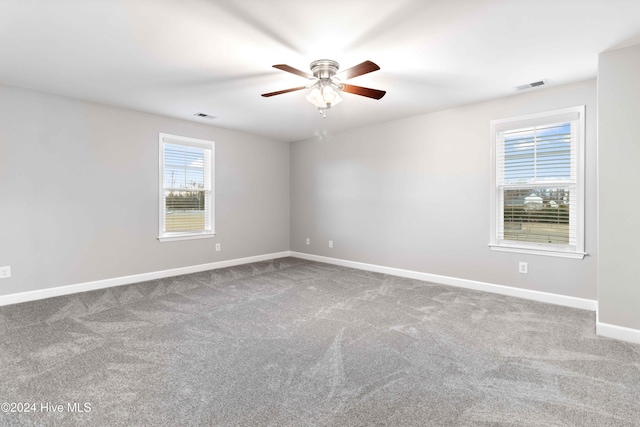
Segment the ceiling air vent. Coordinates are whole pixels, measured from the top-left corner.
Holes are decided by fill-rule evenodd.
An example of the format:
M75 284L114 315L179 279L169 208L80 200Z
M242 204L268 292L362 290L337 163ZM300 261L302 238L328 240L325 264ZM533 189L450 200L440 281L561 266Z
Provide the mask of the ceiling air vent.
M518 86L515 88L519 91L535 88L547 85L548 85L548 83L545 79L538 81Z
M215 116L200 112L196 113L193 115L200 118L212 119L214 119L217 117Z

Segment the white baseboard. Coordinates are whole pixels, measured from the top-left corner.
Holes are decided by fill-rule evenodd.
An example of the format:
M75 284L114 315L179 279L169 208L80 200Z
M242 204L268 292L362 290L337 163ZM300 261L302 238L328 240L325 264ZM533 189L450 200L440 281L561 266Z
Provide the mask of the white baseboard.
M640 344L640 330L604 323L597 321L596 324L596 334L600 336L606 337L629 342L633 343Z
M386 274L464 288L494 293L575 308L596 311L597 307L597 301L593 300L523 289L489 283L432 274L370 264L333 258L297 252L291 252L291 256L303 259Z
M43 299L53 297L107 288L169 277L239 265L268 260L290 256L290 251L248 257L216 262L153 272L132 275L82 283L38 290L0 296L0 306Z

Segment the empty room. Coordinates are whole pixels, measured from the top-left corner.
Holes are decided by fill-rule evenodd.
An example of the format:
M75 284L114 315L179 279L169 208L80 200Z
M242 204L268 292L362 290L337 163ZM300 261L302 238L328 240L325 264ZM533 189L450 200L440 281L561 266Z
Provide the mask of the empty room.
M636 0L329 0L321 2L285 0L0 0L0 426L581 426L640 427L640 248L640 198L634 190L640 177L640 2Z

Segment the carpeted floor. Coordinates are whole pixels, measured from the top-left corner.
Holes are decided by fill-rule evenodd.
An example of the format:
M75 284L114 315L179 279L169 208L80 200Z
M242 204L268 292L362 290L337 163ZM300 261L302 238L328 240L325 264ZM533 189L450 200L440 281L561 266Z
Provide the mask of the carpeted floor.
M640 346L596 337L593 312L573 309L290 258L275 260L10 306L0 307L0 402L17 403L10 409L25 410L25 402L32 413L0 413L0 425L189 426L626 426L640 426Z

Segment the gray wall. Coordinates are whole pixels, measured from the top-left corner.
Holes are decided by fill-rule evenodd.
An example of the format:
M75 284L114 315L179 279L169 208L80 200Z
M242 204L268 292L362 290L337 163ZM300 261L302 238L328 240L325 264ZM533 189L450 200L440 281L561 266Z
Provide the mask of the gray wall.
M289 250L289 144L251 135L184 121L4 86L0 86L0 266L11 265L13 278L0 280L0 295L16 293L46 288ZM156 239L158 230L158 136L160 132L216 141L216 238L161 243ZM214 252L215 242L222 243L222 252Z
M599 61L598 96L599 120L599 165L599 322L632 328L640 329L640 276L637 268L640 258L640 247L637 240L640 235L640 198L637 192L640 176L640 45L600 54Z
M590 80L565 86L548 88L497 100L386 123L333 135L329 141L309 140L291 144L291 250L337 258L590 299L597 298L596 267L596 80ZM565 259L542 256L497 252L489 250L490 120L568 107L586 105L587 132L586 139L587 178L586 187L586 251L590 254L583 260ZM518 274L518 260L529 262L529 275ZM334 249L328 249L328 240L334 240ZM311 246L305 245L305 237L311 238Z
M596 82L592 80L368 127L334 135L329 141L310 140L289 144L210 126L14 88L0 86L0 265L11 265L13 278L0 281L0 295L290 250L592 299L596 298L595 136ZM589 257L579 260L496 252L489 250L489 120L578 105L587 104L587 177L586 246ZM212 239L160 243L156 240L158 221L158 132L216 140L216 227L218 235ZM517 261L529 261L529 275L517 274ZM215 242L222 243L223 252L214 252ZM332 250L326 246L329 238L336 243ZM303 244L306 237L313 239L311 247Z

